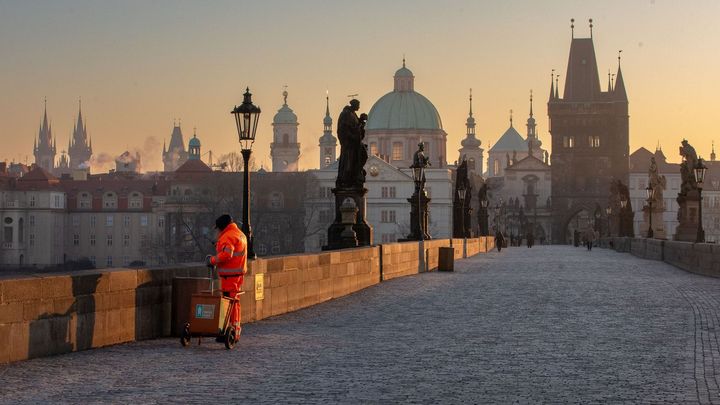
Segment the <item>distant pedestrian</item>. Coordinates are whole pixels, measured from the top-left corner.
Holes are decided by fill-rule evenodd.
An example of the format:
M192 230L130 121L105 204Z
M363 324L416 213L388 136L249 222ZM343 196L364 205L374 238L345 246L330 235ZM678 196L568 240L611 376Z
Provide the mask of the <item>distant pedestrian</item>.
M528 232L526 237L527 241L527 247L530 248L534 245L534 236L532 232Z
M585 234L587 249L589 252L592 248L594 243L595 235L594 231L589 229Z
M503 234L498 230L495 235L495 242L498 252L500 252L502 248L505 241Z
M575 247L578 247L580 244L580 233L578 230L574 230L573 237L573 243Z

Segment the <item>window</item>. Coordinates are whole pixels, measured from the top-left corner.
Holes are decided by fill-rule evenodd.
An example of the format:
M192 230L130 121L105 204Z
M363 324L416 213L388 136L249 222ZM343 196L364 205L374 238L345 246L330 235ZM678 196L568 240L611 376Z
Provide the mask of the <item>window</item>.
M142 195L138 192L134 192L130 194L129 201L128 205L130 209L141 209L143 205Z
M30 246L34 246L35 242L35 236L34 234L30 234L29 237L29 244Z
M18 241L19 243L23 243L24 241L24 219L22 218L20 218L18 222Z
M383 198L387 198L389 193L388 192L388 187L383 186L381 189L381 197Z
M589 145L592 148L599 148L600 146L600 137L598 136L590 136L588 137Z
M29 206L31 207L35 207L36 203L36 199L34 195L32 195L31 197L30 195Z
M381 222L384 223L395 223L396 221L396 212L393 210L385 210L381 211Z
M130 246L130 236L129 234L125 234L124 236L123 234L123 246L126 247Z
M106 216L106 226L111 227L113 226L114 221L114 217L113 215L110 215Z
M96 266L96 257L94 256L90 256L90 260L93 266Z
M273 242L272 240L271 250L271 254L276 254L280 253L280 243L278 240L274 240Z
M90 226L94 228L96 225L96 215L95 217L94 215L90 217Z
M563 136L563 147L568 148L573 148L574 146L574 137L572 136Z
M270 208L273 209L282 209L284 204L283 201L283 197L282 193L278 192L273 192L270 197Z
M333 196L332 189L331 187L320 187L319 192L320 199L321 198L330 198Z
M74 234L73 237L73 245L75 246L79 246L79 242L80 238L79 234Z
M30 227L34 227L35 225L35 219L34 215L30 215L29 218L29 225Z
M54 204L53 203L53 208L60 208L64 207L62 205L61 196L57 195L55 195L53 200Z
M720 218L716 217L714 219L714 228L716 229L720 229Z
M396 198L396 188L395 186L391 186L390 188L389 186L389 194L390 198Z
M392 160L396 161L401 160L403 160L403 143L401 142L393 142L392 147Z
M7 243L12 243L13 241L13 227L11 226L5 226L4 229L4 242Z
M78 197L78 202L77 204L79 209L90 209L92 206L92 198L90 194L86 192L82 192Z
M113 263L113 259L112 256L107 256L106 265L108 267L112 267Z
M89 240L90 246L95 246L96 242L96 238L95 234L91 234L89 237Z
M117 195L113 192L108 192L103 195L103 208L106 209L113 209L117 208Z
M379 154L378 153L377 142L371 142L370 145L370 154L371 156Z
M258 255L265 255L267 252L267 248L265 244L261 243L260 243L257 248L256 250Z
M159 219L158 217L158 227L163 228L165 224L164 217L160 217Z
M500 164L499 160L495 159L493 162L493 175L498 175L500 171Z
M148 216L146 215L142 215L140 218L140 225L144 227L148 225Z
M131 221L130 216L126 215L123 218L123 226L125 227L129 227Z
M476 168L475 164L475 160L474 158L470 158L469 160L468 158L468 169L471 170L475 170Z
M110 234L108 234L106 240L107 247L108 246L112 246L113 244L113 236Z

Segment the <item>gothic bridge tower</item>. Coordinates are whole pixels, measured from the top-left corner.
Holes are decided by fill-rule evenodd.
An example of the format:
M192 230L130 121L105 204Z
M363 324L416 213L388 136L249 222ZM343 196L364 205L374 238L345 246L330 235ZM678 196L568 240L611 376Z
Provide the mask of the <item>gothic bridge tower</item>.
M617 75L614 84L609 80L607 91L601 91L592 35L592 20L590 20L590 38L578 38L572 37L563 96L559 97L559 86L557 77L551 78L551 86L548 104L549 126L552 139L552 159L551 171L552 181L551 196L553 215L553 243L567 243L575 230L583 231L589 228L597 228L596 213L603 213L607 205L611 180L618 179L628 184L629 132L628 100L618 57Z

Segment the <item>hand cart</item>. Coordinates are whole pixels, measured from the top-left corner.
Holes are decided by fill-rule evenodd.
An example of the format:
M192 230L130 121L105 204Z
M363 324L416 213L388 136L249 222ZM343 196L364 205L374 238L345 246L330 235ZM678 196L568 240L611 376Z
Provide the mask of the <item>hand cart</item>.
M191 300L189 320L185 325L181 334L180 341L183 346L189 346L192 337L198 337L198 344L201 344L202 337L215 337L217 342L224 342L226 349L232 349L240 338L242 328L231 324L230 320L232 312L241 305L240 300L244 292L238 292L235 297L229 297L223 296L222 292L214 290L214 283L216 272L214 267L211 272L210 290L193 294Z

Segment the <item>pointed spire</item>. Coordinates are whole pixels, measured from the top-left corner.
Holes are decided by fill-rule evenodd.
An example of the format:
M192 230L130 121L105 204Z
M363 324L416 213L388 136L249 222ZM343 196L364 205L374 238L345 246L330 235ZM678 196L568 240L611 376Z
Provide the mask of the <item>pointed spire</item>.
M558 73L555 77L555 99L559 99L559 79L560 75Z
M513 111L514 110L510 109L510 113L509 118L511 128L513 125Z
M284 90L282 94L284 99L284 106L287 106L287 99L288 95L287 88L289 86L285 85L283 86Z
M554 87L554 73L555 69L552 69L551 72L551 83L550 94L549 98L550 100L554 99L555 94Z
M329 92L330 91L326 90L326 117L329 116L330 116L329 107Z
M529 115L532 119L533 115L533 101L532 88L530 91L530 99L529 97L530 103L530 110Z
M713 161L713 163L716 159L716 155L714 147L714 139L712 142L712 149L710 157L711 157L711 161Z
M571 18L571 39L574 39L574 18Z
M401 67L405 68L406 67L406 63L405 54L403 54L403 66Z
M589 20L590 36L591 40L593 37L593 20L591 17Z
M469 93L469 115L471 118L473 114L472 107L472 88L470 88Z
M611 92L612 90L612 86L611 73L610 69L608 69L608 81L607 92Z
M627 96L624 84L621 68L621 54L622 50L618 50L618 70L614 87L614 99L621 101L628 101Z

